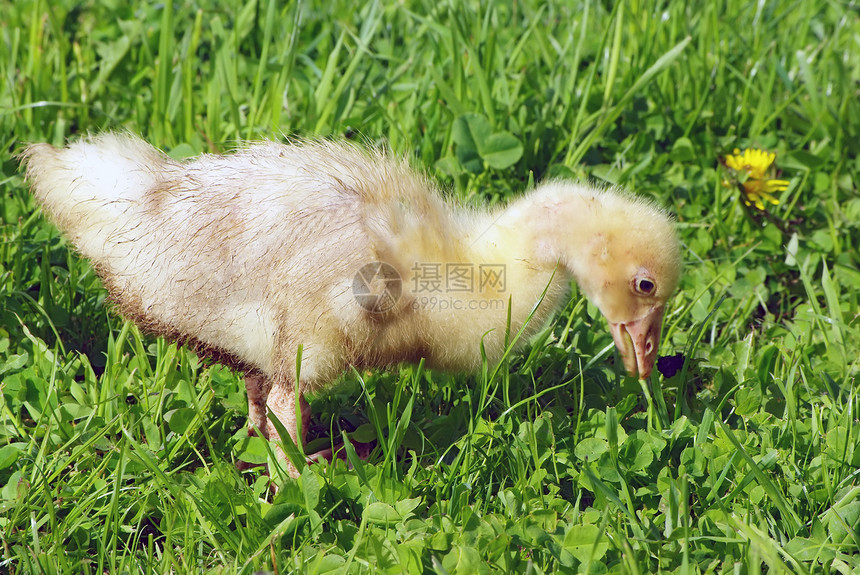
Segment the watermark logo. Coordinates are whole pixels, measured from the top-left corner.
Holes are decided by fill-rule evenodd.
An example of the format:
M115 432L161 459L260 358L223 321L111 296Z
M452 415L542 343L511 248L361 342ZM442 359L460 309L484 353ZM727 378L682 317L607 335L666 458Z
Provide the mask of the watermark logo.
M374 313L384 313L393 309L402 295L402 280L394 267L384 262L373 262L363 266L355 275L353 281L353 292L356 302L367 311Z
M506 269L505 264L441 263L416 262L412 268L412 289L415 294L455 293L501 294L506 292Z
M413 309L430 311L469 310L476 311L498 309L504 309L504 298L490 296L502 296L507 290L505 264L442 263L416 262L411 269L411 287L410 301ZM374 313L384 313L394 309L403 295L403 280L395 268L384 262L373 262L362 266L353 278L353 292L356 302L365 310ZM473 294L477 296L469 299L466 294Z

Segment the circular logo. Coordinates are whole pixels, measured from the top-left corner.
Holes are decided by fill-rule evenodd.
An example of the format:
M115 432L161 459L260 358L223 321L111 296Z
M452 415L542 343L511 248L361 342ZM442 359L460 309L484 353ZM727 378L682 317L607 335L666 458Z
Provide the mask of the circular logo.
M384 262L372 262L361 267L354 277L353 282L353 292L356 302L364 309L373 313L384 313L394 309L402 293L402 283L401 278L394 267Z

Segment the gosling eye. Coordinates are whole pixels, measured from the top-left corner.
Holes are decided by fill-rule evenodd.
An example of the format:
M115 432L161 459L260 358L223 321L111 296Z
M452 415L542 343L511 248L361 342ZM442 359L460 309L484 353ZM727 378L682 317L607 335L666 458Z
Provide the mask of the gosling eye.
M635 292L641 295L652 295L656 289L656 285L654 281L647 277L638 277L634 279L634 288Z

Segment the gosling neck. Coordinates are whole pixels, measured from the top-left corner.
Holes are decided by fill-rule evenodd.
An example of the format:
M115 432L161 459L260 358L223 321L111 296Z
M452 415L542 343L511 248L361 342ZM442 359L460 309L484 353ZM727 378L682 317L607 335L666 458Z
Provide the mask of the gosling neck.
M508 206L497 220L497 226L504 235L520 239L517 246L504 246L532 265L543 270L560 268L578 280L585 262L593 257L596 250L604 249L608 230L613 224L607 217L602 193L579 185L549 183L539 188Z

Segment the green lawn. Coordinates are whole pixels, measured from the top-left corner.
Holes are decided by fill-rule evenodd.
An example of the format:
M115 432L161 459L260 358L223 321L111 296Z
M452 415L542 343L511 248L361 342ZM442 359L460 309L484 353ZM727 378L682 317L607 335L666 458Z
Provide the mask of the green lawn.
M143 3L0 0L0 161L3 169L0 217L0 573L329 573L860 573L860 362L858 250L860 246L860 17L856 3L841 0L684 2L441 1L281 3L270 0ZM78 258L30 199L15 155L27 141L55 143L107 129L131 130L177 157L231 149L240 140L295 134L353 138L403 154L466 204L502 202L544 178L564 176L624 185L676 213L685 263L681 287L668 305L661 355L688 358L676 375L640 382L622 375L605 319L578 294L526 350L472 375L435 373L409 366L382 373L349 373L332 392L313 398L313 435L340 437L343 430L379 442L367 462L312 465L274 494L260 468L239 472L237 461L265 458L267 445L245 437L247 407L241 376L125 324L105 307L105 291L87 263ZM719 159L738 147L775 151L779 177L791 182L764 211L745 206Z

